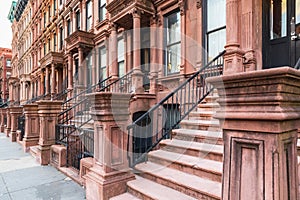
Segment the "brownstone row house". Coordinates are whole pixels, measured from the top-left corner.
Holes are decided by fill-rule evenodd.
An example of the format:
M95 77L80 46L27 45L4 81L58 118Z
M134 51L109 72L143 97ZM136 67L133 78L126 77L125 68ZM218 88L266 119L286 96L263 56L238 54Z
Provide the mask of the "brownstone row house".
M13 31L11 70L10 77L1 79L4 85L9 85L8 103L1 108L0 128L14 141L21 143L26 151L30 151L41 164L51 164L86 186L87 199L252 199L299 199L298 188L296 147L299 116L299 73L294 68L300 68L300 0L78 0L20 0L13 3L9 15Z
M9 92L8 87L8 83L7 79L10 77L11 73L11 69L12 53L11 49L5 48L0 48L0 71L1 77L0 81L1 81L0 85L1 89L0 88L1 94L1 104L7 102Z

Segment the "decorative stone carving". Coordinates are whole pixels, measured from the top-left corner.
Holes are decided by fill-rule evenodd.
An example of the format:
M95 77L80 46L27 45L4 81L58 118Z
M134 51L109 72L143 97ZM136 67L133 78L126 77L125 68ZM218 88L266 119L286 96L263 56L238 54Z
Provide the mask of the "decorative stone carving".
M202 0L197 0L196 4L197 8L198 9L202 8L202 4L203 4Z

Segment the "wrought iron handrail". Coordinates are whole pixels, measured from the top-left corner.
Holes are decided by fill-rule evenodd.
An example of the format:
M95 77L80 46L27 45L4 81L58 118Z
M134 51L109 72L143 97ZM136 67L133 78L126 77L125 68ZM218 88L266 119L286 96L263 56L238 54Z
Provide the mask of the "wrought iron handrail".
M205 78L221 75L223 72L223 57L225 50L215 58L185 81L178 87L154 106L127 127L128 134L127 155L129 161L129 165L133 167L137 164L147 159L147 153L157 146L161 140L171 137L170 134L171 130L179 127L179 123L192 111L193 111L200 102L213 90L213 86L205 82Z
M110 92L127 93L131 93L132 87L132 77L133 69L129 71L129 72L118 79L109 84L105 87L101 87L103 88L98 91L103 92L107 91Z
M0 105L0 108L4 108L8 106L9 104L9 100L5 101Z
M33 97L33 98L25 102L25 105L33 103L44 98L45 97L47 96L44 94L36 97Z

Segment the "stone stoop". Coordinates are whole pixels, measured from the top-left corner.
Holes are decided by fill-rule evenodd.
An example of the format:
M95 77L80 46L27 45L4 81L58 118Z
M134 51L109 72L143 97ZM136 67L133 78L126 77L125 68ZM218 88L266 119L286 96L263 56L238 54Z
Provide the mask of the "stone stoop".
M160 142L158 150L153 151L148 154L148 161L135 166L136 173L136 180L127 182L127 193L111 198L112 200L133 199L150 199L169 200L212 199L214 200L221 199L223 156L223 143L222 134L218 120L213 119L213 115L220 106L216 102L218 96L214 92L213 95L206 97L205 101L198 105L198 108L188 116L188 118L182 121L180 129L173 130L172 135L172 139L167 139Z

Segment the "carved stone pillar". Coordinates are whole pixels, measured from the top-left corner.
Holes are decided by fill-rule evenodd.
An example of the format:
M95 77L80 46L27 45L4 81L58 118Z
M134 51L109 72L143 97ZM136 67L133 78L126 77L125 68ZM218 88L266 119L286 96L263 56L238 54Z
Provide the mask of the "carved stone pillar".
M40 129L39 122L38 105L36 104L28 104L23 106L23 110L25 115L25 132L23 140L23 147L24 151L28 151L29 149L29 147L33 146L38 145L39 137L39 133Z
M50 77L49 68L50 67L46 67L45 72L45 85L46 91L45 92L47 93L45 93L47 97L47 99L50 95L50 80L49 75Z
M57 117L61 110L61 107L62 101L53 101L43 100L38 102L38 110L40 125L39 133L40 133L39 137L37 157L38 162L42 165L46 165L50 163L50 147L55 144L55 126L57 123Z
M11 142L16 142L16 134L18 127L18 117L22 115L23 110L22 107L10 107L10 117L11 123L10 136Z
M154 94L155 92L156 94L156 80L158 76L158 67L159 69L158 63L159 65L158 56L158 45L158 34L157 19L156 17L152 17L150 23L150 46L151 56L149 66L150 64L150 88L149 92Z
M5 130L4 130L7 137L9 137L9 135L11 131L11 121L10 108L6 108L6 125Z
M244 52L240 49L240 45L239 36L240 26L239 9L238 9L240 1L236 0L226 0L226 26L229 28L226 28L226 44L225 46L226 52L224 56L224 74L231 74L244 71L243 66L243 58Z
M224 145L223 184L223 190L222 199L226 200L233 199L237 200L242 199L276 199L280 200L293 199L299 199L298 191L297 150L297 129L299 128L300 116L300 101L299 97L300 77L300 72L288 67L284 67L275 69L233 74L208 79L217 89L220 97L219 102L221 106L221 110L214 116L222 122Z
M135 178L129 171L126 155L127 139L126 128L127 122L130 116L129 113L129 106L130 94L110 93L102 93L94 93L87 96L91 102L91 112L94 122L94 155L93 166L90 170L90 172L85 175L86 183L86 198L90 200L107 200L126 191L126 182Z
M7 109L4 108L0 109L1 118L0 119L1 120L0 123L0 132L3 133L4 133L4 130L6 126L6 119L5 121L6 117L6 110Z
M53 98L56 92L56 75L55 66L52 62L51 67L51 97Z

